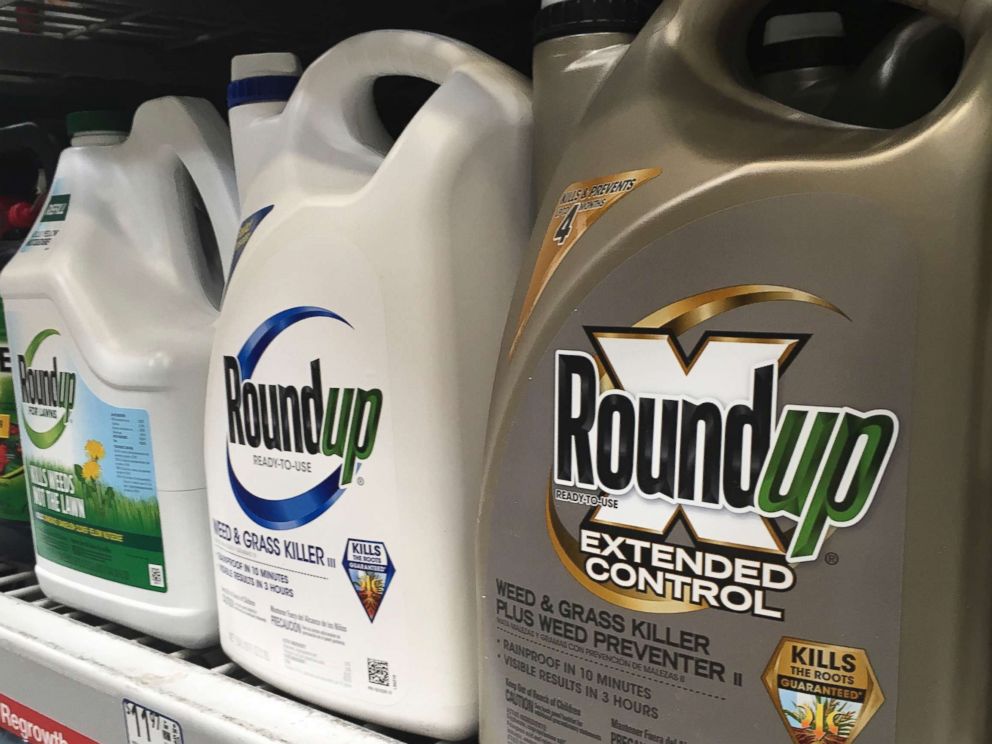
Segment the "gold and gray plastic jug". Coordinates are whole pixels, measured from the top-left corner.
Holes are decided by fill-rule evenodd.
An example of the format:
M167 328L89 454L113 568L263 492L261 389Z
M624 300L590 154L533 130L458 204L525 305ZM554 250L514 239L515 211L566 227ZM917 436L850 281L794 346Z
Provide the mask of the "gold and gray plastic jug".
M483 744L598 741L631 744L986 744L990 741L992 566L992 203L992 0L920 0L910 3L959 29L967 53L951 94L911 124L882 131L806 115L761 95L747 67L744 36L762 9L762 0L666 0L591 89L579 66L545 47L572 33L586 36L573 44L592 55L598 32L611 47L619 42L595 17L633 16L635 2L566 0L573 18L545 36L535 51L536 91L555 89L555 110L538 100L539 116L555 116L568 139L537 151L538 173L546 173L530 260L511 309L494 393L479 537Z

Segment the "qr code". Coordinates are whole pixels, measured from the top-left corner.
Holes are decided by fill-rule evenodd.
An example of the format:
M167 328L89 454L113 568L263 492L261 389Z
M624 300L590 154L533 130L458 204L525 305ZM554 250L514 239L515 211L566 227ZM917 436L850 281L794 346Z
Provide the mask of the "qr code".
M165 588L165 580L163 567L161 565L153 564L148 564L149 582L152 587L159 588Z
M368 659L368 676L370 684L389 687L390 685L390 678L389 663L381 660Z
M163 744L183 744L183 739L180 727L176 722L167 720L163 722L161 733Z

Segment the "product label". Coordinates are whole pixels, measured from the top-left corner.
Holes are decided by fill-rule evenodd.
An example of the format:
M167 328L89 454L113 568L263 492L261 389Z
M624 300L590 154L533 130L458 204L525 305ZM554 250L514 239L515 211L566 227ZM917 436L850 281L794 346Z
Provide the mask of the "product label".
M2 304L0 304L0 520L12 521L25 523L29 522L28 501L24 473L24 466L14 389L11 354L4 320Z
M274 205L269 205L255 212L243 221L239 231L234 251L228 279L232 276L241 258L243 253L252 237L262 222L270 213L274 209Z
M303 302L276 307L271 297L241 296L235 282L227 306L248 301L253 309L218 329L208 395L207 442L225 467L207 469L223 640L247 668L278 669L286 688L305 697L338 695L388 706L404 695L411 670L405 657L406 631L402 608L403 558L391 540L392 514L382 505L400 491L392 469L389 418L394 403L383 375L387 368L381 303L374 299L377 283L368 266L360 261L344 267L312 269L285 294ZM326 245L289 247L263 272L293 261L312 263L312 256L327 254ZM333 281L338 305L322 306L327 281Z
M106 580L158 592L168 590L148 412L114 406L98 398L80 374L72 346L56 327L35 326L14 312L8 319L12 342L16 395L24 438L26 472L37 553L48 560Z
M540 250L517 326L516 334L511 347L511 355L536 304L554 273L573 246L602 215L619 201L639 187L660 175L662 171L658 167L624 172L601 178L573 183L566 188L557 204Z
M294 307L269 318L252 334L236 356L224 356L224 377L229 427L228 464L231 490L247 516L258 525L279 531L307 525L326 511L342 496L365 461L373 454L384 397L380 389L324 387L320 359L310 361L308 384L296 386L255 378L256 368L271 344L289 327L308 320L321 319L351 327L347 320L331 311L313 307ZM281 471L310 475L321 473L319 481L295 496L261 496L253 491L255 480L263 486ZM249 466L250 478L243 478L233 463L236 459ZM317 556L316 562L325 566L323 556Z
M724 211L645 247L593 288L531 371L507 433L487 526L485 642L496 663L486 673L484 693L500 729L491 738L514 743L589 739L629 742L796 744L881 744L893 741L898 673L901 592L915 274L903 237L870 206L851 197L784 197Z
M58 184L55 185L42 211L39 219L35 227L22 244L21 250L25 251L36 247L48 250L55 239L60 233L69 214L71 195L54 193Z
M0 742L12 742L34 744L99 744L96 741L0 693Z

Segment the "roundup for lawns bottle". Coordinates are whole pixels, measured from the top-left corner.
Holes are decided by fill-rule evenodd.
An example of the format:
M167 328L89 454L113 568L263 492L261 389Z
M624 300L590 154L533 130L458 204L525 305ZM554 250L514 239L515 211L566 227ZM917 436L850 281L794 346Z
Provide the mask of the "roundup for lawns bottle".
M744 0L666 0L584 109L552 176L538 218L530 267L517 291L497 377L481 524L482 744L540 741L719 744L931 744L985 744L992 739L989 720L992 502L990 498L990 234L992 7L986 0L933 2L931 11L964 31L967 62L951 95L920 119L896 130L860 129L801 114L748 89L737 34L746 32L762 5Z
M125 121L101 112L85 112L68 118L72 144L61 156L49 198L20 251L0 276L21 425L40 587L52 599L178 644L196 647L216 642L217 634L202 453L202 419L210 344L226 266L235 240L237 199L228 131L217 111L201 99L161 98L139 107L129 137ZM214 242L227 257L219 266Z
M19 243L7 237L19 232L19 219L33 211L35 202L40 204L53 173L58 154L56 143L36 124L27 123L0 128L0 207L5 211L0 216L0 267L5 266L17 252ZM34 563L34 558L20 432L12 371L12 359L5 326L0 316L0 560L10 560L24 564Z
M301 698L374 723L444 739L463 739L476 729L478 718L474 546L487 411L502 331L531 222L531 105L527 83L507 67L456 41L420 33L383 30L344 41L313 64L297 82L299 63L290 54L236 57L229 95L233 138L244 220L214 347L208 396L206 452L222 642L227 654L253 674ZM386 136L373 104L373 82L387 74L423 78L441 85L394 142Z

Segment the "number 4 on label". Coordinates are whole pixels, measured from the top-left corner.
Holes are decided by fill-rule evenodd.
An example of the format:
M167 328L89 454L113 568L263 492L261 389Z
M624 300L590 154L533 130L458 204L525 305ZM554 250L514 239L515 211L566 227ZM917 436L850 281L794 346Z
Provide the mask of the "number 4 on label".
M579 202L571 207L556 231L553 239L559 246L563 245L573 231L575 217L576 217L579 210Z

